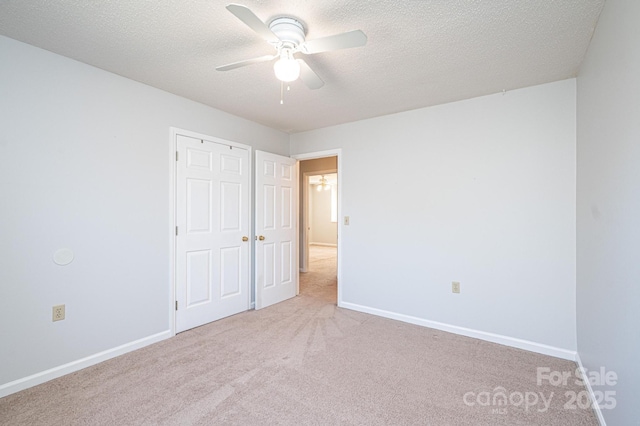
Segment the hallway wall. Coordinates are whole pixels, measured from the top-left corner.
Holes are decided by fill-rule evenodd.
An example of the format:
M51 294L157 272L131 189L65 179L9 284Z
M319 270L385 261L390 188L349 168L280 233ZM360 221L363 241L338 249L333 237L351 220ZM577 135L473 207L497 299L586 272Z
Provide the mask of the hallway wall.
M316 187L312 185L309 188L310 226L310 232L309 239L310 243L337 245L337 222L331 222L332 190L317 191Z

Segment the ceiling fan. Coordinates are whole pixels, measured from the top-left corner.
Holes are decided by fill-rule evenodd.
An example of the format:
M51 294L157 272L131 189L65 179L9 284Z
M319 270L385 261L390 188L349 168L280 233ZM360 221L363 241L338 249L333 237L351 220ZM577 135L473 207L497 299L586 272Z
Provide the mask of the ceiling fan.
M362 31L357 30L306 41L305 36L306 31L302 23L291 17L280 17L273 19L268 25L259 19L249 8L238 4L229 4L226 8L276 49L276 54L263 56L216 67L217 71L226 71L257 63L269 61L279 58L274 65L274 71L277 78L283 82L290 82L300 78L306 86L312 89L319 89L324 85L324 81L315 73L303 59L293 57L295 53L312 54L348 48L364 46L367 41L367 37Z

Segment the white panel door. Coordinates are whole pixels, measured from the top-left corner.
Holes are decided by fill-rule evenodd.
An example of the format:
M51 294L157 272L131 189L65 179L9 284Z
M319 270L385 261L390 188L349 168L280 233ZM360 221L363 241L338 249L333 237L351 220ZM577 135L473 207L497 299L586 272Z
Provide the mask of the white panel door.
M256 204L255 208L256 226L255 266L256 276L256 309L260 309L295 296L298 290L298 246L297 242L298 194L298 175L297 160L256 150Z
M249 154L248 150L209 141L178 135L177 142L176 222L178 226L176 240L176 333L231 315L248 310L250 306L249 261Z

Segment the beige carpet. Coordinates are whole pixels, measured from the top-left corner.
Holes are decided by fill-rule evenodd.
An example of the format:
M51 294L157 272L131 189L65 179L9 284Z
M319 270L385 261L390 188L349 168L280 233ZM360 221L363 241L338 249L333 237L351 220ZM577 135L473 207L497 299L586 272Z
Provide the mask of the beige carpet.
M176 337L10 396L0 399L0 423L4 425L57 425L86 424L135 425L140 424L199 425L335 425L597 425L591 409L565 409L565 392L579 392L584 389L570 382L568 386L536 385L536 367L548 367L552 371L574 371L575 363L343 309L336 308L335 257L321 247L308 273L301 275L301 296L266 309L244 313L180 334ZM502 390L509 399L505 405L493 404L493 396ZM541 401L533 405L533 392L552 400L548 408ZM528 408L519 395L530 400Z

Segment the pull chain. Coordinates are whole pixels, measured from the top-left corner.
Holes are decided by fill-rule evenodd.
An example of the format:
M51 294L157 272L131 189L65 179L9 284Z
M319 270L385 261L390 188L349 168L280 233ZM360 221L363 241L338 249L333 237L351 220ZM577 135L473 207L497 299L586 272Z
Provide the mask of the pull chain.
M281 106L284 102L284 82L281 81L281 88L280 93L281 97L280 102Z
M284 103L284 82L281 81L280 99L280 104L283 105ZM290 91L290 86L288 83L286 91Z

